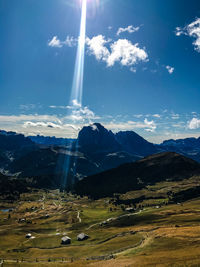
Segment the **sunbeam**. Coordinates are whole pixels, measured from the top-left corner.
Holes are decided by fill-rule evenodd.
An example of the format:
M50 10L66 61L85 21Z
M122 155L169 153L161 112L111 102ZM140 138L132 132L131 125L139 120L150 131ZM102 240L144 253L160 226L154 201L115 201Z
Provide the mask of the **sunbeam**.
M86 28L86 22L87 4L87 0L82 0L80 30L80 34L79 34L77 51L75 65L73 80L70 101L70 106L72 107L70 110L71 114L68 115L73 115L73 111L78 111L82 106L83 83L84 67L85 48ZM68 146L69 154L66 154L63 164L63 172L62 183L64 188L67 186L71 186L73 183L75 178L76 172L76 166L77 160L76 155L78 144L77 142L74 148L71 144ZM70 175L72 176L70 180L68 180L68 179ZM72 152L73 150L75 154L74 153L72 157Z
M87 0L82 0L82 10L80 28L80 32L78 41L78 45L76 59L74 73L72 88L70 102L70 104L74 105L73 104L74 102L78 103L80 106L82 103L82 99L83 83L84 63L85 51L85 47L86 27L86 16L87 4Z

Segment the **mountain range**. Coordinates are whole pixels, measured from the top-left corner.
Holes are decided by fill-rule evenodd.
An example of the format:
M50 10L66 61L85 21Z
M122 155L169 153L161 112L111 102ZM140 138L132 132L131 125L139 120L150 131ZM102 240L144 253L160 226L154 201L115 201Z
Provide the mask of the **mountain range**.
M32 136L28 137L12 132L0 131L0 171L4 174L23 178L28 177L34 178L38 186L46 184L53 187L64 186L62 187L71 186L84 177L93 175L119 166L125 163L131 163L142 159L147 156L163 152L175 152L200 162L200 139L190 138L178 140L168 140L159 145L155 144L149 142L133 131L127 131L115 133L108 130L98 123L91 124L93 125L83 127L79 133L77 139L70 139L38 136L34 137Z

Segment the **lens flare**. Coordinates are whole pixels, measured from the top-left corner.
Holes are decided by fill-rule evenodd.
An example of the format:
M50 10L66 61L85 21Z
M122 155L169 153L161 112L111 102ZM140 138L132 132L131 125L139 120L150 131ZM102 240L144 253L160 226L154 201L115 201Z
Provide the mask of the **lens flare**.
M71 93L70 100L71 112L72 112L81 108L82 106L83 81L84 69L85 46L86 32L86 22L87 4L87 0L82 0L81 3L81 13L80 32L78 40L78 44L76 57L74 73ZM77 162L77 158L76 154L78 147L78 143L77 141L74 147L71 143L68 147L68 152L64 158L62 176L62 182L63 188L74 186L73 185L75 179ZM74 113L72 113L68 115L72 115Z
M76 59L75 65L74 76L73 80L71 96L70 100L71 104L73 104L72 101L76 100L77 103L82 104L82 100L83 82L84 65L85 47L86 27L86 20L87 4L87 0L82 0L82 12L81 17L80 32L78 41L78 45Z

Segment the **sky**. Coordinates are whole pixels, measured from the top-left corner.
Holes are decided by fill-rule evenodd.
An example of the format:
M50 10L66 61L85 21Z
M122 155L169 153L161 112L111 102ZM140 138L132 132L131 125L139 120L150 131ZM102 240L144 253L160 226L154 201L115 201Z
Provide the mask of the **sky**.
M16 131L28 135L47 135L67 138L71 137L76 138L79 130L85 125L98 122L114 132L132 130L152 142L159 143L165 140L200 136L200 0L195 0L87 0L86 32L84 44L84 57L82 57L83 87L81 103L72 97L74 77L77 78L77 69L76 58L79 41L82 0L0 0L0 129Z

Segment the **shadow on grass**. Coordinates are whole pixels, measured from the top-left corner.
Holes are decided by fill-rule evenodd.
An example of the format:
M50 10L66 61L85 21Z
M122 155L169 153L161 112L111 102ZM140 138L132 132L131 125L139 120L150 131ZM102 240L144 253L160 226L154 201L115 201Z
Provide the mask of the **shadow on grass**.
M152 214L148 213L150 214L146 214L140 215L141 214L136 215L132 215L119 218L116 220L110 223L109 226L120 227L134 226L139 225L146 225L158 223L165 218L165 216L156 214Z

